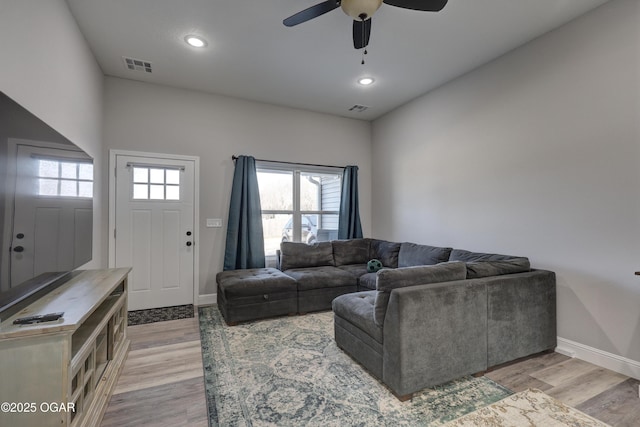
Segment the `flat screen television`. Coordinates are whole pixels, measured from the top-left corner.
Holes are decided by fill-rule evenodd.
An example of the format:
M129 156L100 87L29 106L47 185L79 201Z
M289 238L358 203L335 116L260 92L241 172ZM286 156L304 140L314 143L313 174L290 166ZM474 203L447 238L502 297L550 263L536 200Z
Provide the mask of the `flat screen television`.
M0 321L7 318L35 299L68 280L74 270L90 261L92 256L93 212L93 159L77 146L6 95L0 91Z

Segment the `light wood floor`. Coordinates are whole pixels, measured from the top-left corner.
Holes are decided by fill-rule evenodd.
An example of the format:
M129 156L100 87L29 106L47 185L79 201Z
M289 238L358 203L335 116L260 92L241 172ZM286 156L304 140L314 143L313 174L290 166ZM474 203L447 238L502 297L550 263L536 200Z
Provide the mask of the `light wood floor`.
M207 426L207 417L198 322L197 318L154 323L129 327L128 332L132 343L130 352L103 420L102 426L158 426ZM516 392L527 388L534 387L578 409L615 427L640 426L640 416L639 381L627 377L577 359L573 359L556 353L550 353L526 360L486 373L488 377Z

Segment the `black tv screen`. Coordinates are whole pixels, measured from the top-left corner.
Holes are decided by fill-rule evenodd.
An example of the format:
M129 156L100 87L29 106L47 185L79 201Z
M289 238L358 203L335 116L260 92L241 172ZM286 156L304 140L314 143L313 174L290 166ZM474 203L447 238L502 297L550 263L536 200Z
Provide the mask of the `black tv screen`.
M59 284L74 270L90 261L92 255L94 171L92 158L77 146L0 91L0 321L19 309L32 298Z

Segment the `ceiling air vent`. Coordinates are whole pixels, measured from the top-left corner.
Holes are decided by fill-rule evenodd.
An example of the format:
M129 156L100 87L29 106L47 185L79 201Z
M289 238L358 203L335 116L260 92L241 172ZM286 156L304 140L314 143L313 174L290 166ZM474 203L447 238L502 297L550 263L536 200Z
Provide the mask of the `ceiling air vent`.
M348 109L350 110L349 111L360 113L361 113L367 110L369 107L363 105L359 105L357 104Z
M133 71L140 71L150 73L152 73L152 65L150 62L138 59L127 57L123 57L126 68Z

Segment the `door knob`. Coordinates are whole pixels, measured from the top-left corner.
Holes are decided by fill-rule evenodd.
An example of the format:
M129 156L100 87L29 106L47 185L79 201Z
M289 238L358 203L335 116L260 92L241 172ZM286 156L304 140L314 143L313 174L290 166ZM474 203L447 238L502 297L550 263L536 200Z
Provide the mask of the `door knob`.
M187 241L189 242L186 242L187 247L188 246L192 246L192 242L191 241Z
M17 246L13 248L14 253L15 252L18 252L19 253L24 251L24 247L20 246Z

